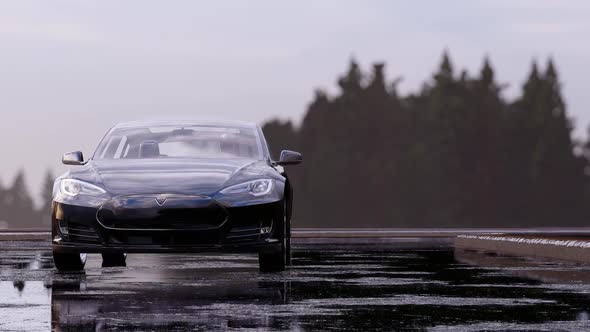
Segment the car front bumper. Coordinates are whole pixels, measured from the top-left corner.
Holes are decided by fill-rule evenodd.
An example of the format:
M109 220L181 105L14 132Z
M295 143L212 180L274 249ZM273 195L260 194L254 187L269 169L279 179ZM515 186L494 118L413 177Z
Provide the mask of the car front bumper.
M54 202L52 217L52 247L55 252L65 252L102 253L109 252L148 253L232 252L272 252L280 250L282 241L276 237L274 229L277 223L274 219L281 204L277 202L237 207L227 207L216 204L212 205L196 206L194 201L185 203L179 201L166 207L155 205L146 206L145 202L139 202L137 207L131 206L119 206L104 214L104 208L83 207Z
M197 253L206 252L247 253L270 252L277 252L281 250L279 239L269 239L261 242L244 243L237 245L226 244L220 245L192 245L170 246L153 244L149 245L136 245L122 244L118 245L81 243L62 241L53 241L52 246L53 252L66 253L113 253L117 252L134 253Z

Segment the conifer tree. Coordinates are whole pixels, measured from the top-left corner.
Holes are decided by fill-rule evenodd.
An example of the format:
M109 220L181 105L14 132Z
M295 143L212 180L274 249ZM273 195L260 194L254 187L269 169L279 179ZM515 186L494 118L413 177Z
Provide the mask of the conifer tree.
M42 186L40 194L41 198L41 205L39 211L38 210L40 225L38 226L49 226L51 221L50 215L52 206L53 194L53 187L55 178L52 172L49 169L46 173Z
M438 71L434 75L433 84L426 93L428 106L426 110L429 123L426 124L428 137L427 144L431 153L432 166L430 184L434 194L430 199L433 210L438 211L428 217L433 222L442 225L447 225L451 220L458 222L463 212L463 204L462 197L466 193L462 191L463 181L463 174L460 145L462 122L465 118L466 109L463 96L465 85L455 79L453 68L449 55L446 51L442 57Z
M523 169L514 171L524 176L521 192L522 200L520 208L530 223L547 226L556 224L561 220L573 220L581 215L579 198L583 196L583 168L578 159L573 152L573 144L570 136L571 126L566 114L565 104L561 95L561 89L557 73L552 61L549 60L544 73L540 74L534 63L528 79L523 88L523 95L516 103L516 112L519 112L513 136L518 137L520 150L513 154L514 158L521 160Z
M32 199L27 190L24 171L20 170L17 174L12 184L5 193L6 195L6 202L9 208L7 212L7 221L14 227L21 227L25 228L35 224L36 222L35 213Z
M462 167L465 177L464 192L469 193L464 198L466 213L471 220L481 225L497 223L507 218L504 201L506 162L505 147L507 143L505 139L506 129L506 108L499 94L500 88L495 81L494 71L488 57L485 56L479 77L469 82L469 90L467 98L467 124L464 135L461 140L464 146Z
M268 142L271 154L274 160L278 160L280 156L280 152L285 149L296 150L298 149L297 136L295 129L291 121L282 121L277 119L273 119L266 122L262 127L265 137Z

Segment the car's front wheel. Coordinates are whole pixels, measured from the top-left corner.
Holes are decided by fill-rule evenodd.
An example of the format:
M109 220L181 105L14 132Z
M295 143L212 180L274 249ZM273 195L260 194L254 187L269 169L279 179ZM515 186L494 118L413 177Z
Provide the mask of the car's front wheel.
M290 231L287 224L288 223L286 211L284 202L281 202L274 219L273 236L281 242L278 250L270 252L259 252L259 270L262 272L275 272L284 271L286 266L290 260Z
M55 267L60 271L79 271L83 270L86 262L86 254L82 253L60 253L54 251L53 256Z

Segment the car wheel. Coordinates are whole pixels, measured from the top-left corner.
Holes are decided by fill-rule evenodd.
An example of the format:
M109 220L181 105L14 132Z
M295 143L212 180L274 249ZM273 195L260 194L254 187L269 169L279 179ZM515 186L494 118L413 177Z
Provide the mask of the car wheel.
M287 266L291 266L292 264L291 240L291 235L290 222L285 217L285 226L286 224L285 231L285 253L285 263Z
M82 253L63 253L53 252L53 256L55 267L60 271L79 271L83 270L86 262L86 254Z
M285 263L283 254L277 253L264 253L260 252L259 255L259 268L260 272L279 272L285 270Z
M126 265L126 253L102 253L102 267L125 267Z
M290 256L290 243L288 235L286 213L284 201L282 201L277 211L274 220L276 220L276 227L274 227L273 233L274 237L280 240L279 250L272 252L259 252L259 268L261 272L275 272L284 271L288 260L287 257Z

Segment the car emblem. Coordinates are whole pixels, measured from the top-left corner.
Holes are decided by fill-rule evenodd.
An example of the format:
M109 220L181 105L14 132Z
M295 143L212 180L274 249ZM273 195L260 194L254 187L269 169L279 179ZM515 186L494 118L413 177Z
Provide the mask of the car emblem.
M157 203L159 206L163 206L168 198L168 195L162 194L161 195L157 195L155 199Z

